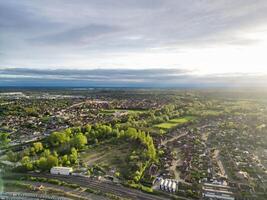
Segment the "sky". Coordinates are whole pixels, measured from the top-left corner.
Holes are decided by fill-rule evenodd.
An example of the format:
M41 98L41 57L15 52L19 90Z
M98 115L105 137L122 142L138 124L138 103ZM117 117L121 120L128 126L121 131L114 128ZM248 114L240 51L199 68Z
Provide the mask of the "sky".
M266 57L267 47L267 0L261 0L153 0L60 0L0 0L0 86L113 86L183 87L232 86L267 86L267 61Z

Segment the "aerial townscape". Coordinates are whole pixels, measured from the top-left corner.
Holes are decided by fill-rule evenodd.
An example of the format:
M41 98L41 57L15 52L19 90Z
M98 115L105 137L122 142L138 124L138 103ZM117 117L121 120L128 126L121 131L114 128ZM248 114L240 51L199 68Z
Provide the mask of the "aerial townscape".
M44 0L0 0L0 200L267 200L267 5L267 0Z
M1 89L0 95L1 185L3 193L6 197L10 194L29 199L39 195L44 198L48 194L55 199L191 199L266 199L267 189L267 133L267 92L236 90L193 90L127 89L93 88L37 89L16 89Z

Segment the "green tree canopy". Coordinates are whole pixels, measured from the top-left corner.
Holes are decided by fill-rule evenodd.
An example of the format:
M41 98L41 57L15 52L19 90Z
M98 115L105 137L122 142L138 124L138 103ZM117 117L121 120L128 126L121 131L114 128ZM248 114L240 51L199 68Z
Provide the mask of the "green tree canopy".
M33 165L31 161L29 156L24 156L21 161L21 164L26 171L29 171L33 169Z
M33 143L33 147L34 147L36 153L43 151L44 147L43 149L43 144L40 142L35 142L37 143Z
M10 135L11 134L7 133L0 132L0 149L2 147L6 147L9 143L11 141L9 137Z
M82 149L87 143L87 137L82 134L83 133L79 133L75 135L71 140L71 142L72 146L73 146L78 149Z
M67 133L63 132L53 132L49 137L48 139L49 143L53 146L58 146L65 143L70 141L70 137L68 135L68 131Z

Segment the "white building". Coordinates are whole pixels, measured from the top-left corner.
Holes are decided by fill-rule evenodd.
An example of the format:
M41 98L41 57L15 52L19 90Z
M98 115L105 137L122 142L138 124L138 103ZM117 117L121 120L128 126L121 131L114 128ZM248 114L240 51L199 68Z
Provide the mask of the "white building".
M163 191L164 187L164 182L165 180L164 179L160 179L160 189L162 189Z
M160 189L168 192L172 192L175 193L177 191L178 187L178 182L176 180L170 179L164 179L160 178L159 181Z
M175 193L177 189L177 185L175 181L172 182L171 192L174 192Z
M70 167L53 167L50 169L50 173L52 174L63 175L71 175L73 171L74 170Z
M163 189L167 191L168 189L168 183L169 183L168 179L165 179L164 186L163 188L165 188Z
M172 192L172 180L169 180L168 186L167 190L170 192Z

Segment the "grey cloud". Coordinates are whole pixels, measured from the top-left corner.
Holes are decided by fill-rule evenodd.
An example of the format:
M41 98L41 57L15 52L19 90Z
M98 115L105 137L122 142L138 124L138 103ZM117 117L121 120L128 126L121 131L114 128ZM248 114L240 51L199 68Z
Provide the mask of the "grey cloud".
M157 69L137 70L115 69L76 70L40 70L25 68L7 68L3 69L0 69L0 82L3 82L0 86L4 86L6 82L10 83L11 82L15 85L21 84L20 87L31 83L35 86L55 84L55 86L59 85L69 87L74 83L82 87L91 86L102 86L109 87L118 86L123 87L134 86L143 87L147 86L154 87L181 87L185 86L190 87L196 87L239 86L239 87L246 86L265 86L267 82L267 75L247 74L220 74L196 76L191 71L171 69Z
M1 1L0 4L0 28L2 32L2 34L6 32L14 31L18 31L15 33L20 34L23 32L27 34L28 35L32 30L35 34L42 31L51 29L52 28L59 28L61 24L50 20L47 18L38 14L31 8L23 4L22 1L15 1L15 2L11 0L12 1Z
M119 1L115 0L79 0L75 1L51 0L44 1L40 0L31 1L27 0L15 1L17 0L10 0L6 1L0 1L0 41L3 45L0 48L1 51L5 50L7 56L3 56L6 64L13 63L13 60L24 60L25 57L30 57L28 63L22 63L31 65L31 58L40 62L49 61L49 58L55 54L59 56L65 53L86 56L90 56L91 51L102 53L118 51L122 52L139 51L143 51L153 48L159 48L173 45L176 49L191 45L195 47L214 44L223 43L239 45L248 45L259 41L255 38L244 38L240 37L239 32L245 32L247 28L256 27L265 24L267 19L267 4L266 0L237 0L233 1L227 0L186 0L136 0L138 1L128 0Z
M117 32L121 29L118 27L113 26L98 24L91 24L84 27L78 28L64 31L59 33L47 35L47 36L38 37L30 40L33 42L39 44L43 44L54 45L61 44L65 45L70 44L85 44L89 43L98 38L101 38L101 36L105 36L111 33Z
M265 23L267 19L267 13L265 12L267 8L267 3L261 0L252 4L251 1L241 0L230 3L226 1L158 1L154 4L149 1L143 1L147 3L134 3L140 6L135 8L129 1L118 5L118 3L105 4L99 3L106 12L105 16L96 15L97 21L105 21L113 25L120 25L125 30L122 32L118 32L111 37L104 38L96 45L92 45L92 48L108 48L113 49L125 47L126 49L137 48L148 48L173 44L179 45L206 44L217 42L226 42L238 44L245 40L235 35L235 31L253 25L253 26ZM121 38L132 35L138 35L143 36L138 40L122 40ZM91 6L91 4L84 3L85 6ZM154 9L149 9L148 3ZM254 40L250 40L247 44L254 42ZM110 17L114 21L109 21ZM129 17L132 13L133 17Z
M156 80L175 79L180 76L185 76L190 72L185 70L167 69L163 70L159 69L135 70L121 69L105 69L83 70L60 70L62 69L54 70L40 70L24 68L9 68L5 69L0 69L0 73L3 77L7 76L22 77L41 79L39 78L46 79L44 78L51 79L64 79L75 80L73 79L82 80L93 80L91 79L102 81L109 79L110 80L120 80L126 79L129 81L138 81L136 80L143 81Z

